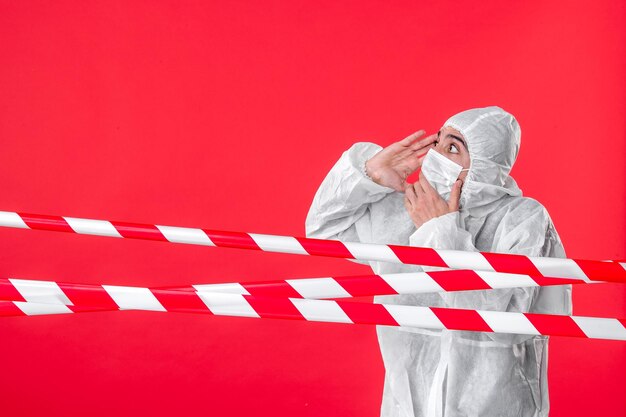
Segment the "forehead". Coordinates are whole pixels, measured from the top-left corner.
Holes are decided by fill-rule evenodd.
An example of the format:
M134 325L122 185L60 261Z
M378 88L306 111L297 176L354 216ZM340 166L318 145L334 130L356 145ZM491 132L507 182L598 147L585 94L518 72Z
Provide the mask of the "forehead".
M448 126L444 126L440 128L441 135L444 137L450 134L451 135L458 136L464 139L465 139L461 132L454 128Z

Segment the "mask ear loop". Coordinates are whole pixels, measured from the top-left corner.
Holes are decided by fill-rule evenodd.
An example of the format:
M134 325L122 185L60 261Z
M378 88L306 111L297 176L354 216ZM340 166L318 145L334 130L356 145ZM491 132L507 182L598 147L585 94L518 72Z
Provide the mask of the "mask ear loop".
M462 169L459 173L459 177L461 173L465 171L469 171L469 168L465 169ZM457 180L459 179L457 175ZM463 181L464 183L464 180Z

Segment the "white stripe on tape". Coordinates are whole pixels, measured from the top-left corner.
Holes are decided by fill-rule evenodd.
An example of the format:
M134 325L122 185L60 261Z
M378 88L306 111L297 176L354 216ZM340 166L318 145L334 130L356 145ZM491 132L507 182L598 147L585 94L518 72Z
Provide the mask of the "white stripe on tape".
M292 286L303 298L313 299L322 298L341 298L352 297L337 281L329 277L327 278L290 279L285 281Z
M495 311L477 311L478 313L493 331L497 333L504 333L541 335L541 334L528 319L523 313L507 312L506 313Z
M542 275L549 277L575 278L582 279L587 282L591 281L573 259L569 259L545 257L531 257L529 258Z
M430 308L418 306L394 305L387 304L383 305L400 326L418 327L432 329L447 329Z
M61 289L56 282L27 280L8 278L11 283L27 302L60 304L67 305L73 305L73 304Z
M351 319L346 314L339 306L336 302L327 300L311 300L290 298L290 300L303 316L310 321L324 321L344 323L353 323Z
M481 277L489 286L495 289L500 288L525 287L535 287L539 285L529 276L522 274L507 274L495 272L483 271L475 271L475 273Z
M227 293L232 294L251 295L240 283L223 283L221 284L197 284L193 286L196 291L203 292L208 292Z
M357 242L343 242L344 245L356 260L367 260L369 261L374 260L378 261L399 263L400 261L396 254L386 245L376 245Z
M202 229L181 227L155 225L168 241L174 243L183 243L210 246L216 246Z
M75 232L81 234L86 234L104 236L122 238L120 234L109 221L67 217L63 217L64 219Z
M295 237L285 236L278 236L249 233L249 235L261 249L265 251L287 253L309 255Z
M431 292L442 292L445 290L430 276L423 272L418 272L415 273L380 274L381 278L388 284L399 294L405 294Z
M453 269L470 269L479 270L494 271L494 269L484 256L479 252L470 252L451 250L435 250L448 266Z
M17 228L21 228L30 229L17 213L13 212L0 211L0 226Z
M61 314L74 313L66 305L60 304L33 303L29 302L17 302L17 301L13 303L25 314L30 316L37 315L57 314Z
M626 328L616 319L606 318L582 317L572 316L571 317L587 336L591 338L626 340Z
M156 311L167 311L148 288L103 285L101 285L118 306L121 310L134 309Z
M218 315L250 317L260 318L259 314L254 310L243 296L238 294L231 294L207 292L197 292L198 295L213 314Z

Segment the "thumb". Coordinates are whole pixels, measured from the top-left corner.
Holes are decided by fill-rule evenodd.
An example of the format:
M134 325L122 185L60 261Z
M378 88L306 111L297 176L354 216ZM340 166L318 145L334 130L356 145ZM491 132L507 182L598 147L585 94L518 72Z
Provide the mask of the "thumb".
M459 209L459 204L462 185L463 184L462 180L457 180L454 184L449 198L448 205L451 211L458 211Z

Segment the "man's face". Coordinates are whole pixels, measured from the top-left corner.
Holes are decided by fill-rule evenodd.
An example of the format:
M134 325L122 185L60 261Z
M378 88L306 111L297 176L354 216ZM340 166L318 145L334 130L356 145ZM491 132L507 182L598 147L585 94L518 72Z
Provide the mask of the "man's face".
M467 148L466 141L462 134L457 130L453 128L444 126L438 132L436 141L430 146L436 151L443 155L447 158L460 165L465 169L469 168L470 164L470 156ZM468 171L464 171L460 174L459 178L463 180L467 175Z

